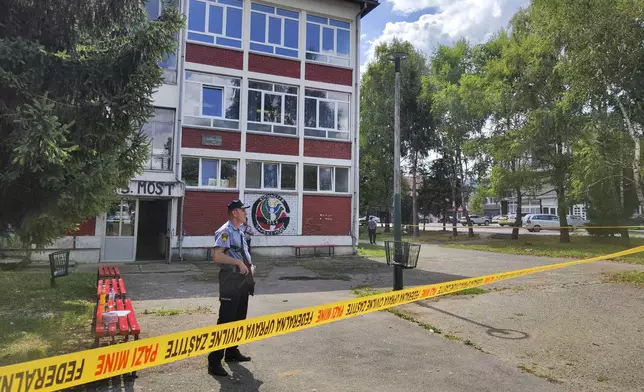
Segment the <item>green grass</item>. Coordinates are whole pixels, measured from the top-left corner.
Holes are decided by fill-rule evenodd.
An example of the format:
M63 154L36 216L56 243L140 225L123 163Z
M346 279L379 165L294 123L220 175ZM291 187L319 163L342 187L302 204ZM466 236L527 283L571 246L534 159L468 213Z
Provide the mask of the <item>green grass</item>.
M458 242L476 240L481 238L479 233L476 233L476 227L474 237L469 237L467 232L461 232L460 230L458 236L452 236L452 232L448 226L447 232L437 231L420 231L418 239L412 236L411 233L407 234L403 233L402 237L403 241L416 242L438 243L451 242ZM379 227L377 230L377 234L376 241L393 241L393 227L389 233L384 232L384 228ZM362 227L359 238L365 240L369 240L368 231Z
M384 258L386 257L385 248L381 246L371 244L359 243L358 246L358 255L363 257Z
M163 317L168 316L172 316L184 314L207 314L212 313L211 309L207 307L199 307L194 309L157 309L151 310L145 309L143 314Z
M627 272L618 273L611 275L610 280L614 282L625 283L630 283L635 285L644 287L644 272L640 271L633 271Z
M571 236L571 243L560 243L558 236L534 236L521 236L517 241L491 241L487 243L467 244L447 244L442 246L450 248L476 250L508 254L542 256L544 257L581 259L613 253L639 246L644 245L644 239L632 237L629 246L622 244L620 238L603 238L587 236ZM616 259L622 262L637 264L644 264L644 251L636 254L620 257Z
M2 328L0 328L0 366L63 354L89 348L93 342L91 328L92 314L95 304L96 274L71 272L69 276L57 278L55 288L50 288L50 274L45 272L15 271L2 271L0 275L0 316L2 320Z

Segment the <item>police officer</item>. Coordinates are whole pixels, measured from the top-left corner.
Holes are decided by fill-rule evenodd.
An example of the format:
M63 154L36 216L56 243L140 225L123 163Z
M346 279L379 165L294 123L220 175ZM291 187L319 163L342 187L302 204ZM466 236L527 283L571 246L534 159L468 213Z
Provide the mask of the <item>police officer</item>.
M220 308L217 325L246 319L247 313L249 296L254 294L254 283L253 274L254 270L244 233L239 229L247 220L247 207L241 200L234 200L228 204L229 220L215 232L215 245L211 260L221 265L219 276ZM218 376L228 376L227 372L221 362L224 357L227 362L240 362L251 361L250 357L242 355L236 345L228 348L212 352L208 357L208 373Z

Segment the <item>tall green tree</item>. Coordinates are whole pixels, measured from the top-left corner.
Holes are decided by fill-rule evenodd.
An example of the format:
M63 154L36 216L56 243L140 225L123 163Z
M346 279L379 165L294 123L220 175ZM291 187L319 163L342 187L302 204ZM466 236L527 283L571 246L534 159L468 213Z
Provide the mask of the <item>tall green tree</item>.
M118 188L124 187L142 168L147 156L147 141L140 130L152 113L152 93L162 82L162 71L157 63L176 48L176 36L183 23L183 16L175 9L169 6L160 18L149 22L141 0L110 0L89 2L78 0L38 1L4 0L0 9L0 139L0 236L16 234L23 244L45 245L86 219L106 210Z
M428 154L431 145L433 129L429 112L426 108L427 102L418 100L421 90L421 79L427 69L427 61L423 54L415 49L411 43L395 40L390 43L383 43L376 48L374 61L370 63L362 77L360 113L361 118L360 129L360 176L361 180L360 193L361 206L371 208L382 208L390 211L393 204L393 161L395 75L391 53L403 51L409 55L401 64L401 100L400 104L401 132L401 158L407 158L411 163L412 176L416 177L420 163ZM418 210L416 192L412 191L414 210ZM417 212L414 216L414 225L417 221Z

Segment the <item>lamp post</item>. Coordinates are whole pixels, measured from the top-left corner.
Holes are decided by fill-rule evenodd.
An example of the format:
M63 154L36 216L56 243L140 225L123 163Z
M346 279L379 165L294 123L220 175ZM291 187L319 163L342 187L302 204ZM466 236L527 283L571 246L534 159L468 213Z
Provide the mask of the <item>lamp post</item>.
M403 290L403 284L402 249L401 234L401 190L400 167L400 146L401 142L400 125L400 75L401 61L407 57L406 52L392 52L389 58L395 62L395 93L394 134L394 290Z

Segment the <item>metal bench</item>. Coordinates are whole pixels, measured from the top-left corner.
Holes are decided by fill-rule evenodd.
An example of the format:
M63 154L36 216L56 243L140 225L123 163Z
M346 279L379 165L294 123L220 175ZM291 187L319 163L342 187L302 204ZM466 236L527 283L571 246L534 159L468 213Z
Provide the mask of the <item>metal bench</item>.
M330 257L334 257L334 248L338 245L330 244L324 244L320 245L296 245L292 247L295 248L296 258L299 258L301 255L301 249L305 249L312 248L314 249L314 254L312 255L316 256L316 252L317 248L328 248L328 256Z

